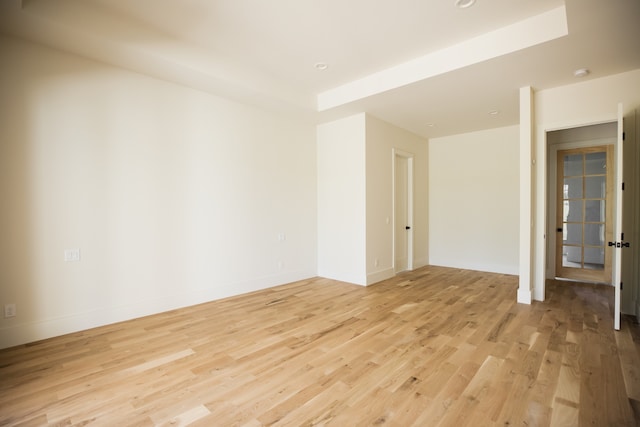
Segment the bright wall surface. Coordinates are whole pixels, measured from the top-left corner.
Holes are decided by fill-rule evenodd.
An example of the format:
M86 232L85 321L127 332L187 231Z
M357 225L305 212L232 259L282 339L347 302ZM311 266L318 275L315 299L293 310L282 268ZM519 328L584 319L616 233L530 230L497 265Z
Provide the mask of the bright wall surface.
M366 286L365 253L366 225L365 184L365 114L362 113L339 120L319 125L317 129L318 243L318 275L324 277Z
M250 291L316 275L316 161L315 126L222 99L215 96L28 43L0 38L0 196L0 306L15 302L18 316L0 319L0 348ZM80 262L64 262L64 250L79 248Z
M393 259L393 211L394 207L393 194L393 149L414 155L414 193L413 206L414 210L412 227L414 239L413 252L413 267L418 268L428 264L428 173L427 140L367 114L366 119L366 217L367 221L366 232L367 239L366 243L367 253L366 257L367 275L367 283L373 283L394 276Z
M544 132L537 132L537 141L541 141L545 138L544 130L554 130L597 123L605 121L616 120L617 106L621 101L627 112L638 107L640 100L640 69L603 78L589 80L571 85L536 92L534 97L535 107L535 121L538 129Z
M429 142L429 264L434 265L510 274L519 274L519 130L518 125L428 140Z
M585 81L574 84L536 92L534 98L535 112L536 158L541 160L536 163L535 177L536 181L533 192L535 200L535 249L534 272L534 300L545 300L545 279L547 243L544 239L548 223L547 212L547 158L548 152L546 133L550 131L617 120L617 107L619 102L623 104L625 116L633 115L634 110L640 110L640 69L629 72ZM627 299L630 288L625 286L623 293L623 300ZM634 230L634 241L640 241L638 230ZM633 291L637 297L637 289ZM637 138L634 144L638 144Z

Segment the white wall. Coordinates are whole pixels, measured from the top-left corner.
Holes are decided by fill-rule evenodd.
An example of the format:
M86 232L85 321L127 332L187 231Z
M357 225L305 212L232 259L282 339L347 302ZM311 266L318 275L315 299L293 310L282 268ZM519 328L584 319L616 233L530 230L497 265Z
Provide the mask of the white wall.
M366 248L367 283L373 283L394 276L393 261L393 173L392 169L393 161L392 153L394 148L413 154L414 162L414 221L412 225L414 239L413 256L413 267L418 268L428 264L428 171L428 151L427 140L367 114L366 119L366 214L367 224L366 233L367 239Z
M366 247L365 154L365 114L361 113L347 118L319 125L317 131L318 245L318 275L324 277L366 286L366 270L365 251Z
M187 88L31 44L0 37L0 192L0 304L17 303L17 317L0 320L0 347L5 347L314 276L316 272L316 194L315 127L291 118L278 116ZM81 262L63 262L65 248L80 248Z
M625 116L640 108L640 69L630 72L581 82L535 93L534 100L535 110L536 158L541 160L536 163L534 192L535 202L535 251L534 274L534 300L544 300L545 292L544 288L546 249L545 232L547 225L546 209L547 167L547 157L546 132L549 131L617 120L617 104L622 101L625 111ZM637 235L633 239L640 239Z
M428 254L427 238L428 228L427 195L427 147L425 139L366 114L362 113L318 126L318 272L320 276L362 285L371 284L393 276L393 194L392 153L394 148L414 154L414 182L415 186L414 207L415 216L414 231L414 268L427 264Z
M518 274L519 268L519 126L506 127L433 139L429 143L429 264L436 265L511 274Z

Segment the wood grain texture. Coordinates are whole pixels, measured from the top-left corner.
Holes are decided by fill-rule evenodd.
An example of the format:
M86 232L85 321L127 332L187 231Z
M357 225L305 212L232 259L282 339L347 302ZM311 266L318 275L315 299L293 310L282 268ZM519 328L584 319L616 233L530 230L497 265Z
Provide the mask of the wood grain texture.
M515 303L518 277L428 266L366 288L317 277L244 295L81 332L0 351L0 425L239 426L292 426L315 425L350 426L582 426L636 426L640 399L640 333L632 318L624 317L621 332L613 331L611 309L613 288L551 281L547 285L547 301L528 306Z

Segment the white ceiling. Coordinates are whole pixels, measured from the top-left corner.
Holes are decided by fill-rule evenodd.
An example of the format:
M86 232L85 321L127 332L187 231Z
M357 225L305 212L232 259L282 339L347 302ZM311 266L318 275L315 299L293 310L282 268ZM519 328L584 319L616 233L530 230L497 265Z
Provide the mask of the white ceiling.
M518 123L518 89L529 85L538 90L578 82L572 71L586 66L592 72L585 80L640 68L640 0L477 0L473 7L458 10L450 0L0 0L0 32L19 37L258 106L298 113L319 123L362 110L423 136L436 137ZM321 72L313 66L322 61L329 67ZM498 109L497 116L487 113Z

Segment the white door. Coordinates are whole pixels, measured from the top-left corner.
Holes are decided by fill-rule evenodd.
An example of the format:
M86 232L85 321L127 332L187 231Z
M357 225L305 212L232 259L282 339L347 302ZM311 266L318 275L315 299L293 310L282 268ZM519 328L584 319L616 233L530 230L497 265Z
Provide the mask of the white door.
M637 124L640 123L637 119L637 111L625 112L624 125L623 181L625 185L623 193L623 221L622 232L624 236L623 242L630 242L629 247L622 248L621 273L621 313L640 315L638 295L638 286L640 275L640 252L638 248L638 238L640 227L640 191L638 187L640 180L640 153L637 146Z
M412 178L413 158L411 154L398 151L394 151L394 234L394 270L396 273L412 269L412 248L413 244L412 215L412 207L413 185Z
M621 103L618 106L618 119L617 124L618 132L615 150L615 212L614 241L608 243L613 252L612 278L615 289L614 296L614 329L620 330L620 300L621 294L620 290L622 262L622 248L627 244L623 238L622 224L623 202L623 179L623 107Z

